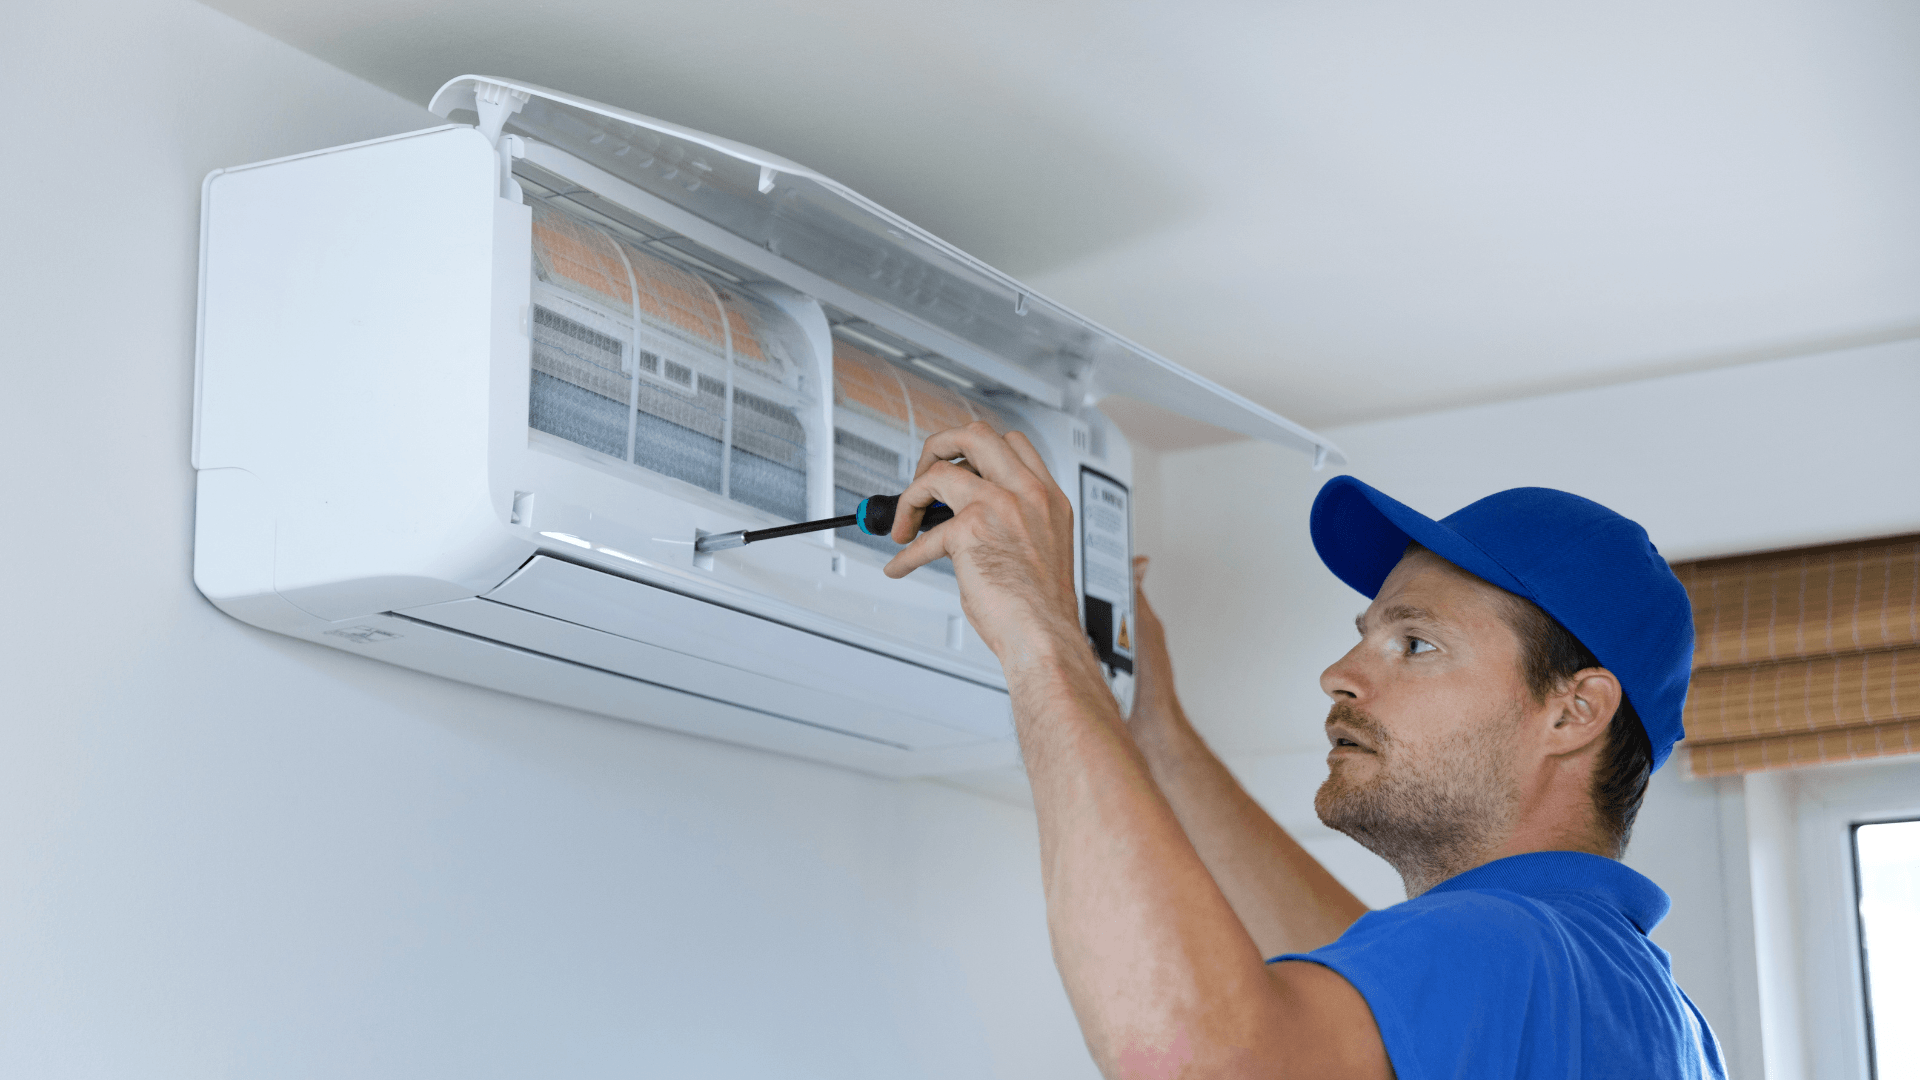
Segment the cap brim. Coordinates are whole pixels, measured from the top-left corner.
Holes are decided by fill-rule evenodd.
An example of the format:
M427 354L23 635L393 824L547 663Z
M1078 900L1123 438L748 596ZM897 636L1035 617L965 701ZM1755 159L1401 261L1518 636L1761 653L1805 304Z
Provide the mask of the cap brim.
M1450 563L1502 589L1532 599L1528 590L1517 578L1470 541L1442 523L1421 514L1351 476L1338 476L1324 484L1311 509L1310 530L1313 543L1324 564L1341 580L1369 598L1374 598L1411 543L1417 543Z

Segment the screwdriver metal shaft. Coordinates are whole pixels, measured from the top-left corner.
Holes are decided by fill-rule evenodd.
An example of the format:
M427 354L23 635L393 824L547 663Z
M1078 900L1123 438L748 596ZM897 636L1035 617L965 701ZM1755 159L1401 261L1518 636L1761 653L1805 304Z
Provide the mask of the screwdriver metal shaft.
M698 537L694 549L701 554L739 547L760 541L845 527L856 527L869 536L890 536L900 496L869 496L861 501L854 514L757 530L741 530ZM943 503L934 503L927 508L919 525L919 531L924 532L953 518L953 511Z

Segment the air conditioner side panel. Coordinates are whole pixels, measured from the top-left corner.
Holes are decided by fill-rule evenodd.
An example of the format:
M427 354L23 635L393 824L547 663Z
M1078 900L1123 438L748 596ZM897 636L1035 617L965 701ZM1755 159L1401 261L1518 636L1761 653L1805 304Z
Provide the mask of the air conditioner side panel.
M449 129L218 174L206 188L199 467L243 469L260 480L274 513L273 591L319 619L334 620L473 594L505 577L531 547L505 530L505 511L489 491L490 432L496 356L517 317L498 269L503 246L514 247L513 214L527 211L496 197L498 163L487 141L472 129ZM524 255L516 266L521 294L525 291Z
M285 600L273 589L274 509L265 484L256 475L239 468L201 469L197 474L195 516L194 579L198 589L226 614L254 625L291 635L326 625Z

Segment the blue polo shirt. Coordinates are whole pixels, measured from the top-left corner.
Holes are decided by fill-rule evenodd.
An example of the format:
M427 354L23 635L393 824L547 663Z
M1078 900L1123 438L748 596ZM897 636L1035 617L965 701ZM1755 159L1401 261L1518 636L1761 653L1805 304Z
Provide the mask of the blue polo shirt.
M1671 900L1655 883L1614 860L1577 852L1540 852L1500 859L1449 879L1418 898L1362 916L1338 940L1312 952L1275 958L1319 963L1348 979L1370 1006L1398 1080L1454 1078L1644 1078L1648 1080L1725 1080L1721 1052L1704 1018L1672 979L1669 955L1646 936L1668 912Z

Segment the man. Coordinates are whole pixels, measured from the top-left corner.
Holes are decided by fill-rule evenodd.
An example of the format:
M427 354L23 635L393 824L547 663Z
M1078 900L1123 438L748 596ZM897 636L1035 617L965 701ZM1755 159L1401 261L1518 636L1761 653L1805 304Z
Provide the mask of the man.
M925 506L944 501L956 518L912 541L887 568L896 577L941 556L951 557L969 619L1003 664L1038 815L1044 886L1056 961L1096 1062L1110 1078L1239 1077L1722 1077L1719 1052L1702 1018L1671 980L1665 953L1645 938L1668 904L1658 887L1618 863L1647 778L1677 741L1692 648L1686 596L1639 526L1583 498L1537 488L1499 493L1437 523L1346 476L1330 481L1313 506L1313 540L1328 568L1373 600L1359 620L1360 644L1326 671L1330 776L1315 799L1321 818L1386 858L1404 877L1409 901L1372 914L1294 842L1240 788L1182 716L1157 622L1141 604L1140 679L1131 725L1121 716L1077 621L1070 505L1027 439L977 424L930 437L893 534L907 543Z

